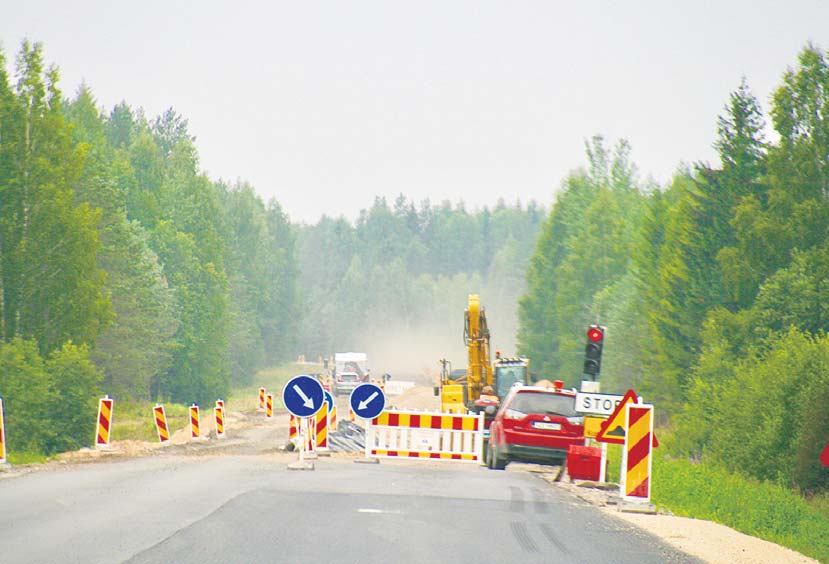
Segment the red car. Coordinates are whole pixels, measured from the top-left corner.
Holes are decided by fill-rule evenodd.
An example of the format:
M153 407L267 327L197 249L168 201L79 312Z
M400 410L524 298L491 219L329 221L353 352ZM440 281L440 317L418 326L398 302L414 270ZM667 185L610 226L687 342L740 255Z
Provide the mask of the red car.
M584 421L582 416L575 411L575 390L564 390L562 381L556 381L553 388L517 385L512 387L501 404L490 427L490 436L485 458L488 468L503 470L509 462L514 461L559 465L565 463L569 445L584 445Z

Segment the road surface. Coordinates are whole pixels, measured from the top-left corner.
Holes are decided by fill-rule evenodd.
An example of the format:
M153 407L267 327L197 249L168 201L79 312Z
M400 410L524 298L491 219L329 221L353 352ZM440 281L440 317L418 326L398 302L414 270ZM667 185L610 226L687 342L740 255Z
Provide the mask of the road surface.
M490 471L473 463L385 460L379 464L355 464L356 455L337 455L316 460L314 471L288 470L288 464L297 460L296 454L264 449L217 449L215 444L155 453L151 456L64 465L0 480L0 561L12 563L74 562L185 563L318 562L381 563L396 562L536 562L635 563L698 562L646 533L595 508L566 491L551 486L534 473L512 468L505 472ZM273 443L274 435L255 428L249 436Z

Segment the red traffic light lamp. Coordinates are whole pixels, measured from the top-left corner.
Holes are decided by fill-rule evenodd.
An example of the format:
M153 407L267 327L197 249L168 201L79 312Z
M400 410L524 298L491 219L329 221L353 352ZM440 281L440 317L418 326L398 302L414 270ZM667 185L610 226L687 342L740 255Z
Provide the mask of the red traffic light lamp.
M604 334L604 327L597 325L592 325L588 328L587 335L587 342L585 350L585 356L583 369L583 373L594 380L600 375L602 353Z
M603 341L604 334L601 328L597 326L592 326L588 329L587 336L589 341L595 343Z

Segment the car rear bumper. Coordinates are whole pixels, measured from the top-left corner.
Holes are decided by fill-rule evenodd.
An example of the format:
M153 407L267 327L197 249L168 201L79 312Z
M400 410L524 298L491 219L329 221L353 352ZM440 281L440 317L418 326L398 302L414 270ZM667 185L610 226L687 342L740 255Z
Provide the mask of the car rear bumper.
M500 445L500 454L512 461L520 461L540 463L546 463L563 464L567 456L567 448L554 448L513 444Z

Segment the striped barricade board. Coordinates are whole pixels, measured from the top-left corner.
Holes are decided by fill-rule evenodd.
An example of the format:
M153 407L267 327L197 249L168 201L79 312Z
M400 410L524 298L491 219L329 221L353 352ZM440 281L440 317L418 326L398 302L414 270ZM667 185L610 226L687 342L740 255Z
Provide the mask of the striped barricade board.
M369 422L366 433L366 457L431 459L476 462L482 461L483 450L484 414L451 414L439 412L429 412L386 410Z

